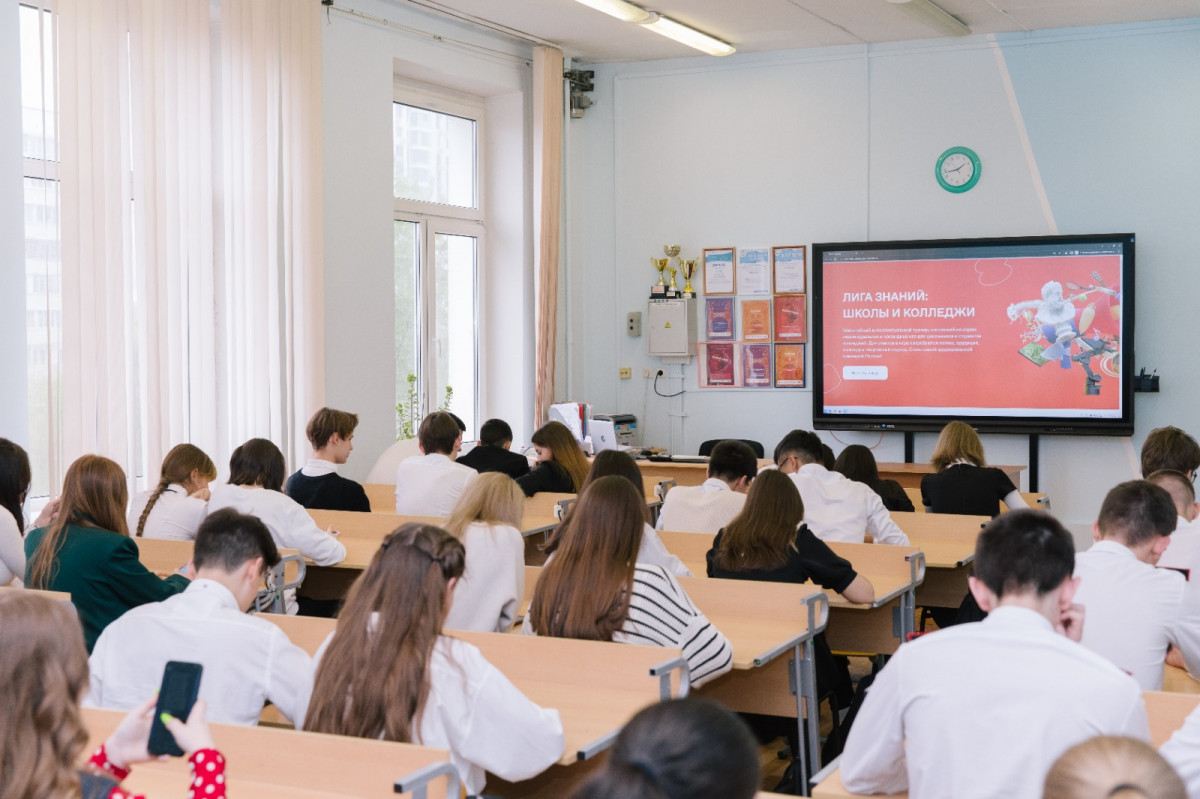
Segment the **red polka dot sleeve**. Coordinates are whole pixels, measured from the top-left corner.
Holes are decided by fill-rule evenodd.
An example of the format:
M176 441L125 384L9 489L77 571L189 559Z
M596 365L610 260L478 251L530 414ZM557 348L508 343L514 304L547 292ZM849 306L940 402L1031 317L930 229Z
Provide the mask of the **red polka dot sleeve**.
M225 781L225 773L226 761L222 754L214 749L202 749L193 753L189 760L192 772L188 795L189 799L226 799ZM89 765L119 781L123 781L131 771L127 769L120 769L109 762L103 746L95 752L90 760ZM117 786L110 793L108 799L145 799L141 796L132 794Z

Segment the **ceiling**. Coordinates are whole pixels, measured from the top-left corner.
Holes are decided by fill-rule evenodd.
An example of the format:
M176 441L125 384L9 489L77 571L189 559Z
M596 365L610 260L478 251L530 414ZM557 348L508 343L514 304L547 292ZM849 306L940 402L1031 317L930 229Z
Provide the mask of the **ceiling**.
M943 36L899 5L881 0L633 0L642 6L731 43L741 53L939 38ZM581 62L636 61L697 56L697 52L634 24L622 22L571 0L395 0L401 5L418 5L478 19L557 44L567 56ZM969 26L975 35L1200 17L1200 0L935 0L942 8Z

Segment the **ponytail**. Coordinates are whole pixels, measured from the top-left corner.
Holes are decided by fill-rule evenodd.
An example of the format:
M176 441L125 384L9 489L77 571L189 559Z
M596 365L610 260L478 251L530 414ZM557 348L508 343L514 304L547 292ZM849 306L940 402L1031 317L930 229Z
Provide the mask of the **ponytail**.
M160 480L156 488L149 498L145 507L138 520L135 537L143 537L144 527L153 507L170 484L168 477L164 476Z

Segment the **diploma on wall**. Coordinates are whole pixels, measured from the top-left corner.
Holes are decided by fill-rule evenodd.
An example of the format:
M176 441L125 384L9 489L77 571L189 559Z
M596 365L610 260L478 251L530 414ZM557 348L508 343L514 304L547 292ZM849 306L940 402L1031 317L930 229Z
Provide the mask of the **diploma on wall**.
M774 315L775 341L798 342L806 342L806 294L777 296L774 299Z
M736 328L734 322L734 301L732 297L710 297L705 299L705 338L709 340L732 340L736 338Z
M806 292L806 246L788 246L786 247L775 247L773 251L774 273L774 291L778 294Z
M737 387L736 370L736 345L732 343L708 343L703 346L700 362L701 367L700 374L701 387L711 388L722 387Z
M753 300L743 300L741 304L742 324L742 339L748 342L769 342L771 338L771 301L767 299L757 299Z
M770 387L772 383L771 354L771 344L745 344L742 348L742 360L743 384L747 387Z
M775 380L774 385L778 388L805 388L805 344L775 344Z
M772 294L771 253L770 248L760 247L758 248L742 248L738 250L737 265L737 282L739 293L745 295L768 295Z
M716 294L734 294L735 287L734 248L723 248L705 249L703 253L704 281L704 293L709 295Z

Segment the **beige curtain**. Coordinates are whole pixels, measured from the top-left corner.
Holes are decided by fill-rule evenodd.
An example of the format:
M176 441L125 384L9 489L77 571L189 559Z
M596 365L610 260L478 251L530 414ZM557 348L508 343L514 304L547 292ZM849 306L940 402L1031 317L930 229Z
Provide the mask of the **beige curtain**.
M234 446L253 435L271 438L293 464L305 450L303 422L322 400L323 370L319 3L277 0L61 0L58 7L62 146L63 349L61 429L64 466L87 451L111 456L144 484L156 480L162 457L177 442L192 441L222 464Z
M537 45L534 49L533 73L534 89L533 93L534 155L536 271L538 278L537 324L535 374L535 428L545 422L549 405L555 401L555 386L554 379L557 331L562 173L563 153L562 142L563 108L563 56L561 50Z

